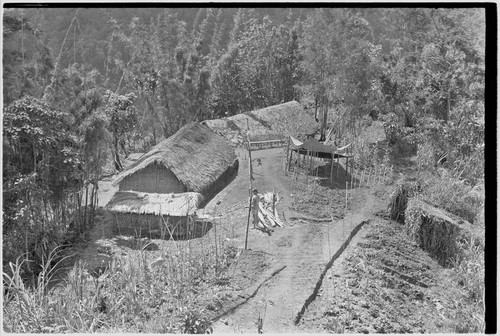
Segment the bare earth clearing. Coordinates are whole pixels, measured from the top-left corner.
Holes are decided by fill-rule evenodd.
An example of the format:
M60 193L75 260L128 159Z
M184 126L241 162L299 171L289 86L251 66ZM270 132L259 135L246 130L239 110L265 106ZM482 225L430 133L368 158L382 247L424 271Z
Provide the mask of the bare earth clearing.
M253 151L255 180L252 185L262 193L275 190L281 199L277 206L281 218L286 220L284 228L276 227L270 235L258 230L250 229L248 243L249 250L244 250L249 195L248 160L244 151L238 152L240 163L238 176L206 206L206 212L219 217L216 230L224 230L228 240L241 249L224 277L227 281L218 288L205 288L201 299L195 299L209 312L215 333L257 333L258 318L262 318L263 332L439 332L447 330L447 309L458 309L450 298L459 296L457 285L446 282L446 271L406 239L399 223L384 219L389 197L390 187L381 183L377 186L356 188L349 192L347 217L343 217L345 210L344 172L342 168L334 187L306 185L304 176L299 176L299 183L294 181L291 173L285 176L283 170L283 148ZM89 238L89 246L80 255L90 269L104 265L114 255L126 255L136 248L133 240L114 236L103 215L100 219L103 223L95 227ZM100 205L104 205L115 191L109 179L100 185ZM151 240L157 246L168 245L173 241ZM333 218L333 221L313 221L299 218ZM151 260L157 257L158 251L148 251ZM210 232L203 239L213 239Z

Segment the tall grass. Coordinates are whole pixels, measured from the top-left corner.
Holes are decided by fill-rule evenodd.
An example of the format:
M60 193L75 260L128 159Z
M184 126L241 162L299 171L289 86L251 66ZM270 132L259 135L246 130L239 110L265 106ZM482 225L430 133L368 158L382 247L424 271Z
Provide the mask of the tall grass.
M464 165L458 165L451 169L441 168L420 170L418 179L421 183L423 191L419 198L438 207L446 210L455 215L467 220L475 226L474 230L482 231L486 223L474 220L484 206L484 180L475 172L469 174L463 167L468 168ZM461 254L451 261L453 279L463 290L463 295L457 299L457 308L454 312L449 326L454 333L483 333L485 328L484 317L485 310L484 303L485 287L484 244L479 244L472 238L469 242L458 241ZM422 151L421 157L416 158L422 163L421 168L428 168L424 159L431 156ZM465 180L463 176L473 176L477 178Z
M467 220L472 223L484 202L484 195L473 191L474 187L468 184L463 180L454 176L452 173L445 169L439 169L437 174L432 174L425 172L420 174L419 179L421 181L423 191L422 198L427 201L438 207L446 210Z
M20 257L15 264L11 263L9 272L4 272L4 282L7 294L4 294L4 330L8 332L134 332L171 333L201 331L200 324L204 332L210 328L205 317L204 308L213 296L214 284L236 255L236 248L229 244L223 229L218 236L210 234L195 241L179 241L174 245L163 246L154 256L145 246L141 249L114 256L109 263L100 268L91 268L84 262L78 262L72 267L64 281L54 286L50 286L50 280L56 266L48 262L43 265L36 286L27 287L23 282L21 273L23 261ZM217 244L218 254L214 253Z
M485 323L484 319L485 313L485 276L484 251L482 247L476 246L472 239L471 241L461 245L462 252L462 258L453 260L453 271L455 279L464 291L464 295L458 299L458 305L461 309L456 310L453 320L453 331L457 333L483 333L485 330Z

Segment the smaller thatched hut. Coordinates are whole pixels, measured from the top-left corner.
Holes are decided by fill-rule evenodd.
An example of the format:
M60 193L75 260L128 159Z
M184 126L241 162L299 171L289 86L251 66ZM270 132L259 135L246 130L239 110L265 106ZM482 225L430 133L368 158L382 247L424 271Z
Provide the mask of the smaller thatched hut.
M308 134L312 134L319 128L319 124L315 121L313 116L308 114L297 101L291 101L289 102L235 115L227 118L202 121L202 124L207 125L211 130L227 139L234 146L242 145L246 140L246 134L249 127L251 141L261 141L285 139L290 135L304 137Z
M110 212L114 226L119 234L139 236L156 237L166 238L189 234L195 230L196 215L196 211L203 200L203 195L194 192L162 194L154 193L144 193L129 191L118 191L108 204L107 208Z

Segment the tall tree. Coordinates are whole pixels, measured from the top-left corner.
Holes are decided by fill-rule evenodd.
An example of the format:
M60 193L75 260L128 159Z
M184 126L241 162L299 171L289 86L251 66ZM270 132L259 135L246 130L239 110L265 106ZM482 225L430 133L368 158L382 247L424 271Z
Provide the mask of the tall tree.
M42 42L40 28L31 22L21 14L9 13L4 13L3 34L3 99L4 105L8 105L24 95L31 95L40 97L50 78L50 73L53 68L53 64L48 47Z
M301 78L299 63L301 57L298 46L298 36L295 30L282 26L274 26L270 20L266 17L260 22L249 13L243 21L238 15L242 16L242 12L238 12L233 31L233 36L239 36L236 42L232 44L228 52L222 57L215 70L213 83L212 108L215 115L233 114L264 107L296 99L298 94L295 88Z
M379 47L371 42L371 30L369 24L357 9L330 9L322 8L314 11L305 22L302 47L304 56L301 66L306 75L302 87L305 96L314 101L317 112L321 112L323 127L326 123L328 110L334 106L343 103L350 111L351 117L364 114L367 110L366 106L368 98L367 93L376 70L371 56ZM324 126L320 137L324 138L325 132Z

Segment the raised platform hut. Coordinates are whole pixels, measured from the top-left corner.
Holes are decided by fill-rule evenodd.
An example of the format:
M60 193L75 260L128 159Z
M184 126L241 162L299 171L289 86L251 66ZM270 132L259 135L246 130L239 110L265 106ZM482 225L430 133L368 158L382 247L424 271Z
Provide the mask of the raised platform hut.
M191 123L181 128L176 134L161 142L154 147L120 174L114 183L119 185L119 190L108 204L107 208L113 214L117 228L137 228L136 232L141 228L144 232L153 231L161 231L158 225L165 223L172 223L173 219L165 220L172 217L194 217L196 209L203 206L216 194L220 191L236 176L238 169L238 162L233 148L221 137L213 132L206 126L196 123ZM180 206L185 202L190 203L188 208Z
M330 172L329 177L330 181L333 181L334 159L337 159L337 173L338 175L339 160L341 158L346 160L345 166L348 174L349 160L355 156L340 153L338 148L326 145L314 139L308 139L303 142L291 136L288 138L287 151L287 155L285 171L289 171L293 166L294 170L300 163L302 155L302 165L310 172L313 168L313 158L325 160L330 162Z

